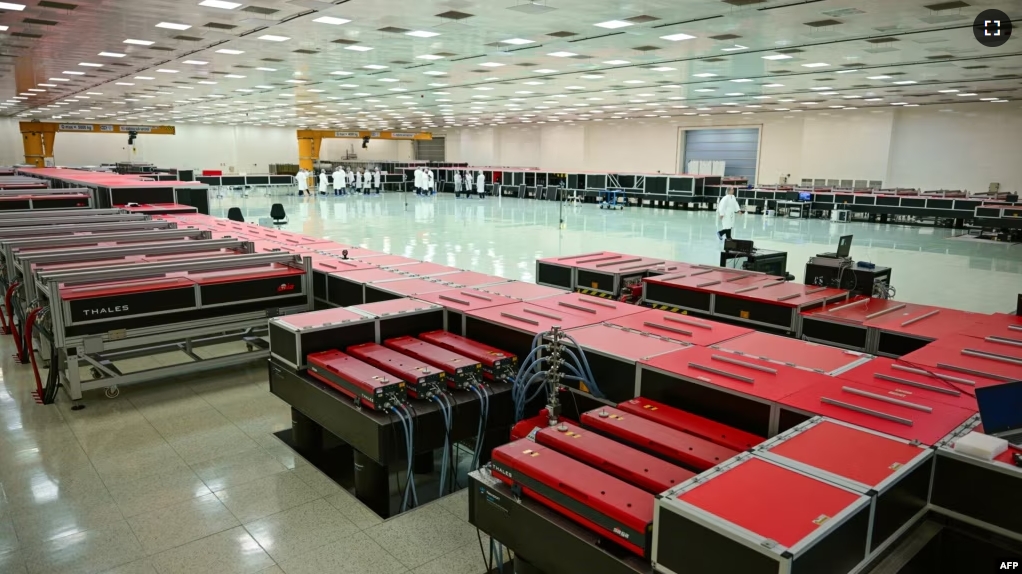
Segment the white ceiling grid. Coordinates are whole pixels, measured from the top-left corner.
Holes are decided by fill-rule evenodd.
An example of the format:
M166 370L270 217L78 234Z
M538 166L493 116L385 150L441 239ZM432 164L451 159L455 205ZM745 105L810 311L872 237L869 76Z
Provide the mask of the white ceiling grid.
M260 0L254 3L222 0L16 0L0 6L24 5L23 10L0 8L0 115L42 120L185 124L234 124L351 129L439 130L446 126L590 121L823 109L843 110L981 101L1013 106L1022 84L1022 44L1018 34L999 48L985 48L973 38L972 21L983 9L998 8L1016 20L1022 13L1022 0L554 0L533 3L523 0Z

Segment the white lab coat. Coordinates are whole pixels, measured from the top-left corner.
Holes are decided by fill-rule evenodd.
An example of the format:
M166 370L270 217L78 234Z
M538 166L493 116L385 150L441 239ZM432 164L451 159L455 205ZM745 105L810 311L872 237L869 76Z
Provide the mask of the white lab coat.
M725 195L718 204L717 211L719 218L719 225L720 229L732 229L735 223L736 215L741 209L737 200L734 195Z
M346 177L346 173L342 170L336 170L333 174L333 180L334 190L338 191L346 187L345 183Z
M353 186L355 179L354 172L349 169L347 172L347 176L348 184L349 187Z
M480 172L477 177L477 185L476 190L479 195L483 195L485 192L485 175Z
M355 181L356 183L355 188L357 189L361 189L362 185L362 181L363 175L361 171L357 171L355 175Z
M414 186L416 190L420 190L423 186L422 185L422 171L417 168L414 173Z
M363 190L368 190L371 186L372 175L370 171L366 170L363 174L363 184L362 186Z
M435 177L433 171L428 169L427 174L427 180L428 188L431 192L435 190Z
M381 179L381 171L377 168L373 173L373 187L379 191Z
M326 193L328 189L329 181L329 177L325 169L319 174L319 193Z
M299 170L296 176L298 187L299 192L303 192L308 190L308 172L303 170Z
M462 180L461 176L459 172L455 171L454 174L454 182L455 192L459 194L462 190Z

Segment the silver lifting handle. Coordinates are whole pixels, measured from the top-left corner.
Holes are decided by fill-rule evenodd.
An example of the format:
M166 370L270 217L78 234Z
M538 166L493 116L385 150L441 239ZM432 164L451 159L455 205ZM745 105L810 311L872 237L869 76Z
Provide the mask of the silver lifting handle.
M731 373L696 363L690 362L687 364L691 368L715 374L747 383L754 384L755 380L751 378Z
M914 426L913 420L866 408L825 397L820 398L821 403L827 404L841 408L887 420L908 426Z
M898 399L891 398L886 396L858 389L852 387L844 386L841 391L855 395L873 399L928 413L932 413L932 408L925 406Z
M767 373L777 375L777 370L775 369L745 362L740 360L720 355L711 355L711 359L748 368Z
M960 396L961 392L945 387L940 387L888 375L880 373L874 373L874 378L909 386L928 390L953 396Z

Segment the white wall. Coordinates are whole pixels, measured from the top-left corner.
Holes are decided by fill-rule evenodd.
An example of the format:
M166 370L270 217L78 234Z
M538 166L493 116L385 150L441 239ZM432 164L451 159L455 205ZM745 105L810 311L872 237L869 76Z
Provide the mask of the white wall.
M367 150L361 147L362 141L358 139L326 139L321 142L320 159L340 161L344 159L346 152L354 151L359 161L386 160L411 161L413 157L413 141L391 140L370 140Z

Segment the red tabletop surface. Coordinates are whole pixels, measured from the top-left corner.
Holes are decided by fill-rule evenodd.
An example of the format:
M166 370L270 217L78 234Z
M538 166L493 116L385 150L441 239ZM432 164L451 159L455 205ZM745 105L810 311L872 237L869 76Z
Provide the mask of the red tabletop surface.
M550 309L558 313L566 313L591 319L595 322L609 321L617 317L644 312L646 308L631 304L577 293L566 293L534 301L535 305Z
M452 289L445 287L446 290L419 294L416 298L440 305L452 310L465 311L499 306L519 302L515 299L493 294L470 288Z
M735 295L739 297L766 302L780 306L791 307L798 307L846 296L848 292L846 290L829 288L821 290L817 287L794 282L782 282L776 286L763 286L758 289ZM719 290L721 286L714 286L710 290Z
M993 343L986 340L965 335L952 335L938 340L901 358L902 362L941 368L942 365L967 369L981 374L976 375L959 371L961 378L974 379L980 384L979 378L1010 380L1022 380L1022 347L1006 344ZM961 352L966 349L996 354L1007 358L1001 360L967 355ZM954 374L955 369L943 367L943 371Z
M650 335L618 328L603 324L599 324L569 330L565 333L575 339L586 351L591 350L618 357L634 362L677 350L684 349L687 345L677 342L662 339Z
M503 326L514 328L534 335L548 331L555 326L567 329L599 323L598 319L582 317L538 306L532 303L524 302L518 302L513 304L470 311L465 315L491 322Z
M753 332L751 329L665 311L648 310L638 313L609 319L609 323L635 330L646 332L660 336L701 346L708 346Z
M683 270L675 263L664 259L625 255L619 258L602 260L598 257L580 259L574 264L577 268L595 272L608 273L637 274L646 271L658 270L662 272L679 272Z
M733 294L737 291L754 287L758 289L768 285L773 285L781 282L779 277L762 274L752 274L750 275L736 275L728 277L725 281L717 285L713 286L714 290L721 293Z
M417 263L405 265L400 265L394 269L401 273L424 277L440 275L462 271L461 269L430 262L417 262ZM379 264L381 267L388 267L384 264Z
M342 272L376 268L377 267L365 261L350 259L343 260L339 258L317 252L303 253L303 257L310 257L313 261L313 268L317 271L327 273Z
M439 307L426 302L411 298L402 298L386 301L366 304L349 307L351 309L370 316L377 317L385 317L391 315L410 312L428 310L432 308L439 309Z
M867 326L874 327L884 331L909 335L930 339L937 339L957 333L973 325L979 319L986 317L986 315L944 308L907 303L905 307L865 322Z
M407 277L389 270L377 268L371 268L369 269L360 269L349 271L342 271L329 274L336 277L356 283L369 283L378 281L406 279Z
M677 498L767 539L773 540L786 547L794 546L828 521L819 522L821 517L834 517L857 501L859 496L851 492L799 473L756 458L751 458L736 466L714 476L693 489L681 494Z
M260 239L257 238L251 241L254 243L255 253L268 253L277 252L290 253L295 251L294 246L285 245L277 242ZM238 236L239 239L245 239L245 237Z
M942 379L926 373L912 372L904 369L921 370L890 358L878 357L867 363L840 374L837 378L854 383L862 383L882 388L889 397L910 401L917 396L969 410L977 410L973 386ZM931 388L925 388L907 383L915 383ZM969 378L966 374L959 378ZM901 381L893 381L889 379L898 379ZM920 369L926 372L930 369Z
M816 415L821 415L881 432L908 440L917 440L926 445L933 445L974 414L975 412L918 396L899 400L930 408L932 412L924 412L911 407L888 403L875 398L865 397L842 391L845 386L883 396L889 396L883 388L861 383L853 383L835 378L830 379L783 398L780 402L785 406ZM877 416L822 402L823 397L862 408L910 420L911 425L893 421Z
M565 290L526 282L516 281L510 281L505 283L483 286L480 289L487 292L508 297L522 301L531 301L551 296L560 295L566 292Z
M388 267L401 266L422 263L418 260L398 255L392 255L384 254L370 256L366 255L362 256L363 259L372 259L371 263L380 267ZM349 258L354 256L349 251Z
M677 375L682 378L725 389L769 401L776 401L801 390L831 379L828 376L749 357L743 357L704 347L693 346L688 348L641 361L644 365ZM752 382L710 372L691 365L707 367L751 380ZM731 362L728 360L733 360L776 371L773 373Z
M372 282L371 286L376 289L384 290L404 296L410 296L447 290L447 286L432 282L419 278L406 278L399 280L390 280L378 282Z
M539 262L567 266L571 267L576 265L578 261L585 261L593 259L598 259L608 261L630 257L616 252L602 251L604 252L594 252L583 254L543 258L538 260Z
M498 276L485 274L472 271L462 271L451 273L436 277L434 280L441 282L449 286L464 287L468 287L486 285L506 282L510 280Z
M866 316L900 304L892 300L886 299L869 298L858 296L846 302L841 302L816 308L801 313L805 316L823 320L861 325L867 321Z
M727 340L712 347L746 356L750 356L824 373L830 373L860 361L868 360L869 355L805 341L758 332L753 332Z
M343 251L348 251L347 257L350 259L367 259L380 257L388 255L383 253L355 246L344 246L341 244L328 243L324 244L317 244L316 250L326 253L332 253L339 258L343 258ZM381 266L381 262L369 261L372 265Z
M286 325L292 329L299 330L358 321L366 321L371 320L365 316L348 309L339 307L310 312L290 315L279 318L273 320L279 323Z
M825 420L769 448L771 452L854 481L872 488L888 478L900 468L924 452L921 448L856 428Z
M676 286L691 290L710 290L707 288L724 283L727 279L732 279L738 274L745 275L737 271L692 268L687 272L683 270L678 273L672 273L644 278L643 282L657 283L669 286Z
M979 338L984 338L993 336L1017 340L1022 342L1022 316L999 313L991 315L981 316L975 324L962 331L961 334Z
M196 207L172 203L158 203L154 204L142 204L135 206L115 206L130 212L141 213L159 214L180 213L188 213L197 211Z

